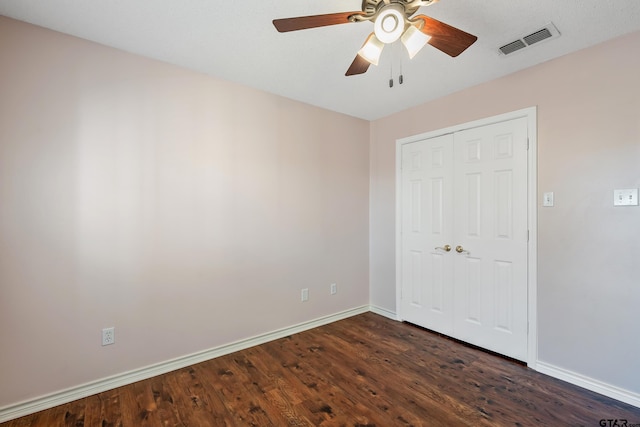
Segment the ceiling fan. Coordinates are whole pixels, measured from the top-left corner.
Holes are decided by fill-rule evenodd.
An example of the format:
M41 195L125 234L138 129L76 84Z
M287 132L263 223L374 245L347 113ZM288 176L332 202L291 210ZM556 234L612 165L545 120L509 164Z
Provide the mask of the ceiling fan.
M273 24L279 32L286 32L340 24L369 21L374 23L374 31L368 37L349 68L344 75L348 76L365 73L371 64L377 65L384 46L400 39L412 59L424 45L428 44L455 58L476 41L477 37L454 27L424 15L411 16L422 6L429 6L439 0L363 0L361 11L342 12L327 14L278 19L273 20Z
M369 36L351 64L345 75L349 76L365 73L371 64L377 65L385 45L401 39L411 58L415 56L425 44L429 44L450 56L458 56L479 38L475 36L425 15L412 16L420 7L431 5L439 0L362 0L362 11L331 13L323 15L300 16L295 18L274 19L273 24L280 33L324 26L368 21L373 22L374 31Z

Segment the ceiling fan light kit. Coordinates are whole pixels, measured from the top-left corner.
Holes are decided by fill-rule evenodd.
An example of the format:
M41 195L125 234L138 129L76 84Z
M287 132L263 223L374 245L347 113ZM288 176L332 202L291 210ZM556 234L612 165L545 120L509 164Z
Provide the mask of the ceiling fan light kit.
M285 32L348 23L370 21L374 23L374 32L370 34L346 73L347 76L366 73L370 64L378 65L380 57L385 45L393 43L400 39L407 50L410 58L413 58L427 43L450 56L454 57L459 55L476 41L477 37L451 26L424 15L413 16L420 7L431 5L438 0L362 0L362 11L345 12L280 19L273 20L273 24L279 32Z
M392 43L399 39L403 33L405 28L405 22L404 9L398 4L391 4L382 7L374 21L374 32L377 38L382 42L386 44Z
M358 51L358 55L364 59L369 63L377 66L385 44L381 42L377 37L375 33L371 33L362 48Z
M401 38L403 44L407 50L410 60L428 43L431 38L431 36L424 33L417 29L414 25L410 25L404 33Z

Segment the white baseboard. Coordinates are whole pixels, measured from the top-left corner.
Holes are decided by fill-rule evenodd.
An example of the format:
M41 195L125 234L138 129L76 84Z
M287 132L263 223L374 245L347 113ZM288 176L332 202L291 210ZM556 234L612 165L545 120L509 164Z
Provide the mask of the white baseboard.
M4 422L96 394L166 373L192 365L278 339L370 311L370 306L362 306L356 308L326 316L232 343L207 350L116 375L43 396L0 408L0 423Z
M257 336L153 365L123 373L8 406L0 408L0 423L4 422L109 390L163 374L258 345L341 320L369 311L396 321L400 319L395 312L376 306L363 306L333 314ZM536 370L542 373L640 408L640 395L600 381L537 360Z
M370 306L370 311L374 313L388 318L392 320L396 320L396 321L400 320L395 312L388 310L374 305Z
M629 391L577 373L537 360L536 369L539 372L567 382L589 390L640 408L640 394Z

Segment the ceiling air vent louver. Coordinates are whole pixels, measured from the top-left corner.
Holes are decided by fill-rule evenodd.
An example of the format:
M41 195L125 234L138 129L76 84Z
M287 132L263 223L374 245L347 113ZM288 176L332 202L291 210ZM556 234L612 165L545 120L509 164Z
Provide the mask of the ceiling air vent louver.
M533 44L549 38L553 36L548 28L544 28L524 37L523 38L524 42L528 45L532 45Z
M507 55L528 46L521 40L517 40L515 41L510 43L501 47L500 46L500 50L503 54Z
M515 52L547 39L555 38L560 36L559 32L552 22L546 25L546 26L505 45L499 48L499 52L503 55L508 55Z

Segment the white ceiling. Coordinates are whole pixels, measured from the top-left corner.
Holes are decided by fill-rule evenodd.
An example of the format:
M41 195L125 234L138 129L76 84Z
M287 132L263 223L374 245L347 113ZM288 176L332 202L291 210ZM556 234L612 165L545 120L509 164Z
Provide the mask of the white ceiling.
M314 105L368 120L376 119L621 35L640 30L640 0L443 0L418 11L477 36L479 40L457 58L452 58L428 45L411 61L399 43L385 49L378 67L371 66L366 74L346 77L345 72L373 26L369 21L279 34L271 23L272 19L337 12L361 10L361 0L0 0L0 14L148 57L161 60ZM559 38L548 40L508 56L498 55L499 47L544 26L552 21L561 33ZM392 63L396 82L392 89L388 85ZM405 84L399 85L396 79L401 63Z

